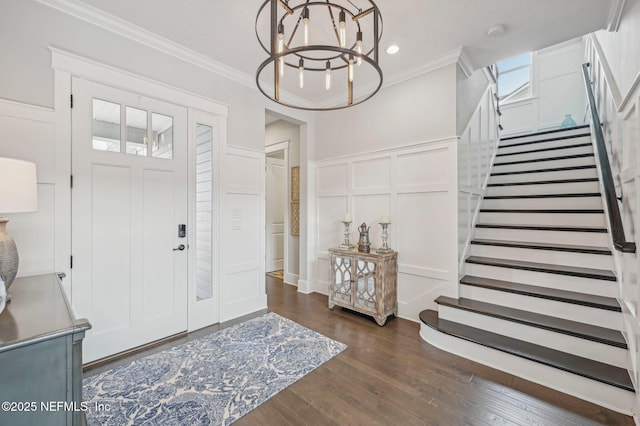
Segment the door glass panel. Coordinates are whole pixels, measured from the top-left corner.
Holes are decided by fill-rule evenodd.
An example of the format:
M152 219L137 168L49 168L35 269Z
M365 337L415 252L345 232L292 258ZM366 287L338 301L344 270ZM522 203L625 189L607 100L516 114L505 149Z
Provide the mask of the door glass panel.
M93 131L92 146L94 150L120 152L120 105L115 103L93 98Z
M152 156L157 158L172 159L173 157L173 117L156 113L152 113L152 133L153 137L152 152ZM209 126L209 134L211 133L211 129Z
M127 154L146 156L147 154L147 111L130 107L126 107L126 150Z
M212 173L212 127L197 123L196 128L196 240L196 297L198 301L208 299L213 296L213 275L212 271L213 259L212 243L213 239L212 230L212 186L213 182ZM168 151L171 156L173 151Z

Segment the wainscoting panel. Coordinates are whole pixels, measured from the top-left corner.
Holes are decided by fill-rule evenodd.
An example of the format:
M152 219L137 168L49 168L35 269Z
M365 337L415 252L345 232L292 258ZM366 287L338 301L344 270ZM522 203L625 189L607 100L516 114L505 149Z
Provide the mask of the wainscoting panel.
M317 170L317 190L319 194L328 193L332 193L338 191L346 191L348 186L347 164L337 164L322 168Z
M223 169L223 204L221 209L222 227L221 260L222 260L221 283L220 322L267 308L265 282L265 160L264 153L236 148L227 147L224 154Z
M352 187L357 190L364 189L384 189L388 191L390 184L390 179L391 163L390 158L382 158L364 161L353 162Z
M454 285L456 247L452 242L457 218L450 213L456 191L455 182L454 158L456 137L382 151L322 161L313 164L317 171L316 190L317 222L314 227L317 255L311 277L312 290L327 295L329 272L327 249L339 245L343 239L343 226L340 220L346 212L352 214L350 241L357 244L359 236L358 228L364 221L370 228L370 239L373 250L381 245L380 216L389 214L391 221L389 228L389 246L399 252L399 316L416 321L421 310L433 303L433 294L451 294L449 287Z
M635 242L639 248L640 243L638 230L640 226L640 160L638 146L640 142L640 75L636 75L636 80L627 88L620 87L623 82L617 81L611 70L612 68L596 36L592 35L587 37L585 61L590 63L589 71L594 90L600 120L603 124L604 135L617 194L623 196L619 205L621 212L626 240ZM619 288L619 297L623 310L623 332L629 348L629 372L636 389L640 389L640 289L638 285L638 275L640 271L640 258L637 253L622 253L613 249ZM640 397L636 397L635 412L640 412ZM626 55L624 41L619 54ZM627 23L627 29L631 25L637 28L637 23Z
M458 216L457 220L458 226L457 237L458 271L462 274L464 266L464 259L467 254L470 241L473 236L473 230L482 199L498 144L498 139L493 88L489 87L480 101L478 106L458 142Z
M325 196L318 199L317 204L318 232L319 254L327 257L327 249L339 245L343 240L343 232L344 228L340 220L348 210L347 200L347 196ZM354 229L354 224L352 224L350 237L353 241L356 236Z
M38 184L38 211L32 213L6 214L9 219L8 230L16 242L20 256L19 277L56 271L55 259L56 241L56 191L55 146L56 131L54 110L0 99L0 128L2 132L2 143L0 143L0 156L30 161L36 163Z

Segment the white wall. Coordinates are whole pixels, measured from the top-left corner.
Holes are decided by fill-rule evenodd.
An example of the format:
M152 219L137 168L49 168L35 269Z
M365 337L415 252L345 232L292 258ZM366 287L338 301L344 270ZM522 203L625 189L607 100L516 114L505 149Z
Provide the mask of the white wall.
M577 124L582 124L584 120L584 113L586 104L581 71L584 48L583 40L579 38L533 52L531 70L531 97L507 103L501 103L500 108L502 112L501 123L503 127L502 136L559 128L566 114L571 114Z
M288 141L289 150L288 155L289 169L287 172L287 178L290 183L290 171L292 167L300 165L300 126L283 120L279 120L266 126L265 133L265 146L276 144L282 142ZM289 232L287 236L287 263L285 261L284 282L291 284L297 285L300 273L300 236L293 236ZM288 207L290 202L290 190L286 197Z
M371 226L370 237L373 247L379 247L381 228L377 223L381 215L390 213L389 246L399 252L398 296L399 316L416 321L421 310L435 306L433 300L440 294L455 295L457 290L457 223L456 206L457 202L456 125L456 63L382 90L368 103L346 110L319 114L317 118L314 198L317 221L314 229L316 248L313 289L326 295L328 289L329 267L327 249L342 243L343 230L340 218L347 212L352 213L351 240L357 242L358 236L357 227L364 222Z
M70 240L69 182L70 156L58 154L70 151L70 115L68 106L70 78L60 82L52 67L51 46L175 89L213 100L228 106L222 163L227 166L223 169L222 220L223 283L221 321L266 307L264 280L264 254L256 258L251 251L239 253L237 247L264 247L263 233L257 231L264 228L263 202L264 196L264 112L266 107L279 113L283 108L272 104L257 91L251 78L231 80L215 73L207 63L201 66L178 59L171 54L135 41L135 37L116 34L112 31L48 7L33 0L0 0L0 55L2 62L0 69L0 98L11 102L0 101L0 156L11 156L37 162L41 197L38 213L12 216L9 228L21 248L21 275L58 271L69 272ZM309 146L313 145L312 128L313 114L293 111L289 114L301 122L310 123L304 126L304 140ZM241 211L245 226L240 230L234 229L234 218L229 216L236 210ZM54 88L62 85L69 89L56 100ZM68 114L69 118L57 122L59 114ZM306 159L307 147L300 155ZM302 220L305 228L307 219L303 215ZM301 207L307 212L304 200ZM136 32L132 25L128 30Z
M627 7L622 19L619 31L615 33L600 32L590 37L587 46L586 60L591 63L590 71L601 121L604 123L604 131L614 180L618 186L617 192L622 194L621 211L626 239L634 242L640 248L640 196L640 148L640 72L640 3L636 1L627 2ZM623 308L624 327L623 331L629 347L630 359L630 374L637 390L640 386L640 314L639 310L640 296L637 277L640 272L640 261L637 254L625 254L615 251L616 263L619 286L619 299ZM635 412L640 414L640 397L636 403Z

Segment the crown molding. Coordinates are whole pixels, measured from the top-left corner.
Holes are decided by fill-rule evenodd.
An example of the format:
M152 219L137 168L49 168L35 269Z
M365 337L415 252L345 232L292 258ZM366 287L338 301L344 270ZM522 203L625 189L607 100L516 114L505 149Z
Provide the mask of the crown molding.
M626 0L612 0L607 21L607 25L606 29L611 32L617 32L619 29Z
M118 35L205 70L250 88L255 89L254 77L208 57L184 46L174 42L104 11L77 0L36 0L37 2Z
M466 48L463 45L460 49L459 56L457 61L460 68L463 72L467 78L471 77L475 70L473 65L471 56Z

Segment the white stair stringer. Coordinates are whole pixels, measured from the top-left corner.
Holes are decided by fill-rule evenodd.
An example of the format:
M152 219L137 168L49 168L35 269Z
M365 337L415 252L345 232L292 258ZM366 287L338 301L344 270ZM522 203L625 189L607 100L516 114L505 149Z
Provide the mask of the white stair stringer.
M624 368L628 367L627 357L629 353L626 349L557 332L533 326L469 311L441 304L438 308L438 316L442 319L463 324L468 324L476 328L488 331L521 340L526 335L526 341L542 346Z
M629 415L633 414L632 410L635 402L635 393L536 362L516 356L437 331L421 322L420 334L423 340L443 350L525 379L557 390L607 408Z

